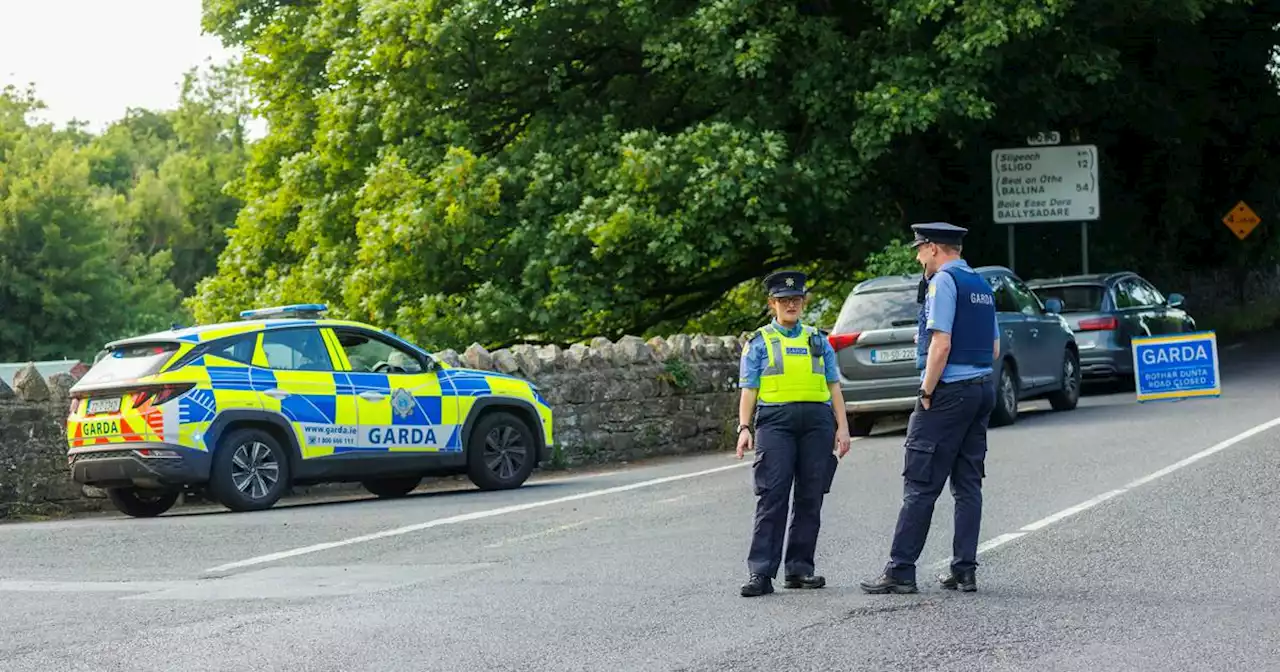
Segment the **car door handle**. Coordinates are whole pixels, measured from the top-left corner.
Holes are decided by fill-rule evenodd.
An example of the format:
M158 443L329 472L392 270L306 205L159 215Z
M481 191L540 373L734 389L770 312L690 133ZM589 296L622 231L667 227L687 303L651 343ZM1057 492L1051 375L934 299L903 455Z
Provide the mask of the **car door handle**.
M1038 336L1038 329L1032 328L1030 332L1033 338Z
M371 390L366 390L358 394L359 397L368 401L379 401L385 398L385 395L380 392Z
M1014 334L1012 329L1006 329L1004 332L1006 336L1010 337L1008 338L1013 338Z
M289 396L289 392L277 388L273 388L263 392L267 396L279 400L281 400Z

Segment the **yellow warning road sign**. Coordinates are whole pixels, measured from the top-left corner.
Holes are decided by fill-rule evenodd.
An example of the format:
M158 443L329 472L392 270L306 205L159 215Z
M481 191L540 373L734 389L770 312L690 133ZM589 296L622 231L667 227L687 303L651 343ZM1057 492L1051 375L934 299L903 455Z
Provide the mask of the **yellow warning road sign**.
M1241 201L1221 220L1242 241L1262 222L1257 215L1245 202Z

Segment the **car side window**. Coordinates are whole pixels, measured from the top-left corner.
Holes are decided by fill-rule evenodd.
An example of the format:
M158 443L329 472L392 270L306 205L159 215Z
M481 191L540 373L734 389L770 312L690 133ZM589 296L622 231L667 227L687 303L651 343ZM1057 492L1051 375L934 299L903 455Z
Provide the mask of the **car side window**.
M1126 279L1117 283L1114 288L1116 304L1117 309L1125 309L1137 307L1140 305L1137 298L1132 294L1132 286L1130 280Z
M208 354L229 360L245 364L251 364L257 340L257 332L238 335L226 339L210 349Z
M1019 312L1020 309L1014 296L1008 285L1007 279L1004 276L996 275L988 278L988 283L991 285L995 302L996 308L998 312Z
M321 333L312 328L270 330L263 333L262 348L268 367L273 369L299 371L333 371L334 367Z
M1137 296L1140 298L1140 304L1144 306L1160 306L1165 304L1166 300L1164 296L1153 286L1144 280L1136 277L1133 282Z
M1005 282L1008 287L1013 300L1017 307L1017 311L1030 316L1039 316L1042 312L1042 307L1034 294L1020 282L1013 278L1006 278Z
M335 333L354 372L409 374L423 373L424 369L419 357L404 348L367 334L349 331L339 331Z

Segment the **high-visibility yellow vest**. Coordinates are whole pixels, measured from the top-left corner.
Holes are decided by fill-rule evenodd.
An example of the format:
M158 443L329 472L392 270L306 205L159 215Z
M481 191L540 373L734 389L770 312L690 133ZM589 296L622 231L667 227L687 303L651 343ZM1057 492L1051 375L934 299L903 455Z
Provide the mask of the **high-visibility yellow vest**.
M757 331L764 337L768 356L767 365L761 375L758 399L761 403L826 402L831 401L831 394L826 380L822 349L811 352L810 337L820 333L812 327L804 326L797 337L787 336L771 324Z

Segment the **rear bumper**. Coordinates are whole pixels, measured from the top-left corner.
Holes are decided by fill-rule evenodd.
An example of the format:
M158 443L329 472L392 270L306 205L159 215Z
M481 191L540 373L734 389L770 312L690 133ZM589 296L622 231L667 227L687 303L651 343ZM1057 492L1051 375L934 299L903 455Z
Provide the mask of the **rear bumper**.
M847 412L871 414L885 414L907 412L914 410L917 399L920 380L918 374L913 376L887 378L875 380L842 380L842 395Z
M1111 378L1132 375L1133 371L1132 356L1130 351L1126 348L1081 348L1080 353L1081 376L1088 379Z
M876 399L856 400L845 401L846 412L855 413L896 413L914 410L918 396L905 396Z
M207 453L176 445L160 443L132 443L94 449L74 449L67 454L73 483L98 487L148 487L177 486L207 482L212 457ZM166 451L160 456L149 456L148 451Z

